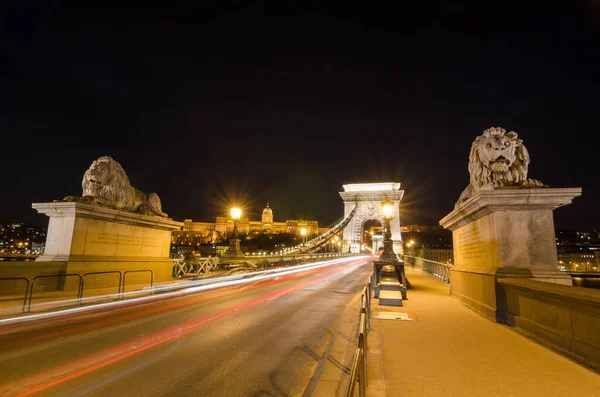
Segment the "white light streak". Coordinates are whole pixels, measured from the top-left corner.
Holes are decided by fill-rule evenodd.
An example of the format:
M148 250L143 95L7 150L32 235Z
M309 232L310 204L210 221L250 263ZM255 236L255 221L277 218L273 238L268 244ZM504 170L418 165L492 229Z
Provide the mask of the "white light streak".
M168 298L178 297L200 292L247 283L253 283L263 280L277 278L283 275L292 274L308 270L317 269L335 265L350 260L347 258L340 258L332 260L316 262L287 268L273 269L229 276L178 283L160 286L147 289L123 293L120 297L131 297L142 294L164 292L159 295L155 295L119 300L112 302L102 303L44 313L33 314L14 318L0 319L0 326L21 323L73 314L79 314L100 309L115 308L122 306L128 306L134 303L145 303ZM118 293L99 297L84 298L81 302L111 298L118 299ZM78 304L78 299L60 301L61 304L66 303ZM370 255L352 257L352 260L372 258Z

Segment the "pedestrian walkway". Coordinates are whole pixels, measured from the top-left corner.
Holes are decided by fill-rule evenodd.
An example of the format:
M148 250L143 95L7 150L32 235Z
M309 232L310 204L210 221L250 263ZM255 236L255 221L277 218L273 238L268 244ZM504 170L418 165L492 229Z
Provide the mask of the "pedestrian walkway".
M487 397L502 396L587 397L600 396L600 374L593 370L525 336L509 326L493 322L473 311L449 295L449 287L417 268L406 268L410 288L402 307L379 305L378 299L372 298L371 315L371 328L367 345L368 379L367 397L414 397L461 396Z

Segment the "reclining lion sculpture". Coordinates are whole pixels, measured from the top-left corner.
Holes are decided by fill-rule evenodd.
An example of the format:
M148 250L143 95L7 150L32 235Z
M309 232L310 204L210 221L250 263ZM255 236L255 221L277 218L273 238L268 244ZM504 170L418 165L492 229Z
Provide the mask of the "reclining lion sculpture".
M145 194L131 186L130 182L124 170L120 164L109 156L102 156L93 162L83 176L82 187L83 192L81 197L75 196L71 196L65 197L64 201L74 201L99 204L118 209L122 209L147 215L151 215L167 217L167 214L162 211L161 201L156 193Z
M472 196L476 190L484 188L505 187L515 187L532 188L547 187L540 181L528 178L528 166L530 162L530 156L521 139L518 139L517 133L513 131L507 133L505 129L497 127L492 127L483 131L482 135L476 138L472 145L469 158L470 183L464 190L456 203L455 208Z

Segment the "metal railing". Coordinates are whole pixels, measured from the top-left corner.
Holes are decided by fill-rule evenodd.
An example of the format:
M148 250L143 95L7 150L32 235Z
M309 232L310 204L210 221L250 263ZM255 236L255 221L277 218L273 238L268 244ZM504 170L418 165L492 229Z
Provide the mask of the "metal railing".
M450 273L452 265L434 261L421 258L413 256L403 255L399 256L407 263L418 266L425 272L442 282L446 284L450 284Z
M120 294L123 275L122 275L121 271L116 270L114 271L105 271L93 272L85 273L82 278L82 284L80 290L80 295L78 298L81 302L82 297L83 299L83 293L85 284L85 280L86 276L90 275L111 274L115 274L115 273L119 275L118 292L118 294Z
M28 278L24 277L11 277L7 278L0 278L0 281L5 280L24 280L26 281L25 292L23 300L22 312L25 312L25 308L26 306L29 289L30 282Z
M247 255L246 257L230 261L226 259L221 261L220 264L222 269L240 268L247 267L257 269L265 269L269 268L293 266L331 258L354 256L358 254L338 253L314 253L310 254L292 254L270 255L266 256L258 255Z
M358 382L359 394L360 397L365 397L368 384L367 375L367 339L370 328L371 294L372 288L372 276L370 276L367 285L363 288L363 292L361 296L361 307L359 321L358 346L355 352L351 369L350 379L345 392L345 397L350 397L354 395L355 389Z
M143 272L150 272L150 287L152 290L153 284L153 271L149 269L144 269L142 270L131 270L123 272L117 270L111 271L90 272L82 275L77 273L48 275L42 275L34 277L31 281L27 278L23 277L9 278L0 278L0 280L17 280L21 279L27 282L22 312L31 312L32 300L34 293L35 280L42 278L63 278L74 276L80 277L77 290L77 302L82 305L83 301L83 295L85 284L85 278L90 275L111 274L118 274L119 276L118 288L117 299L122 299L123 294L125 293L126 281L126 276L128 273ZM29 301L27 306L27 300Z
M74 276L79 277L79 283L77 293L77 297L78 301L81 301L82 288L83 284L83 278L80 274L76 273L69 274L45 275L37 276L33 278L31 284L29 297L28 312L30 312L32 303L33 293L35 281L42 278L49 278L56 277L61 278L72 277Z
M219 257L210 257L206 258L198 257L188 260L179 258L177 259L173 259L174 266L173 267L173 278L182 278L186 276L196 276L202 273L208 273L217 269L219 265Z
M149 270L129 270L124 272L123 275L123 281L122 288L121 290L123 294L125 293L126 279L126 275L130 273L150 272L150 287L152 290L153 284L153 271L148 269Z

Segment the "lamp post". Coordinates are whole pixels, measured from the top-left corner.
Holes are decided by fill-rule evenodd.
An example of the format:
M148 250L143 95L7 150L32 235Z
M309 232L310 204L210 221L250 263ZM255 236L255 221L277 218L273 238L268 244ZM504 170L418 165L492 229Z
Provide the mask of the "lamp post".
M303 227L300 229L300 233L302 236L302 241L304 245L306 243L306 239L307 229L305 227Z
M238 229L237 220L240 219L242 213L241 209L237 208L231 208L231 216L233 220L234 225L232 234L229 240L229 246L228 250L224 255L224 257L235 258L243 257L245 256L243 252L240 247L240 240L238 237Z
M408 245L408 255L413 256L414 256L415 252L414 251L415 248L415 244L414 240L410 240L407 245Z
M381 287L380 283L382 278L384 266L393 266L398 281L400 285L400 290L402 299L406 299L406 286L407 284L404 272L404 262L399 260L393 249L393 243L390 222L392 218L394 203L389 200L381 202L385 226L383 246L383 251L380 257L374 262L375 282L375 297L379 299L379 291ZM402 304L400 301L400 307Z
M392 218L393 207L394 203L391 201L387 200L382 203L383 214L384 216L385 228L383 246L383 251L379 259L380 262L388 262L392 264L399 261L396 255L393 250L393 245L390 222Z

